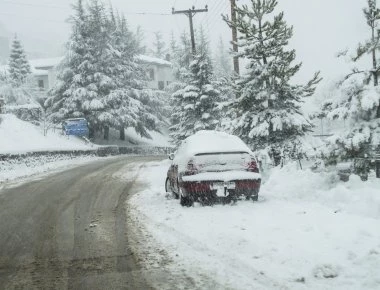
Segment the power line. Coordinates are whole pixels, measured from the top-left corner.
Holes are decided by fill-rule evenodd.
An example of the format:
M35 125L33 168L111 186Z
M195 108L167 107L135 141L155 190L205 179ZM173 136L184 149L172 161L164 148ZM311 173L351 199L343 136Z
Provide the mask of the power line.
M36 4L19 2L7 1L2 1L3 3L7 3L9 4L22 6L41 7L57 9L64 9L71 10L71 8L70 7L58 6L50 5ZM150 12L123 12L123 14L128 15L147 15L166 16L171 15L170 13Z
M210 12L211 16L213 14L215 10L214 9L216 7L216 3L218 0L215 0L210 4L207 6L211 9L210 10L212 9L211 14ZM207 15L206 15L202 18L201 23L203 23L207 17L208 19L209 17L208 13ZM219 0L221 1L222 1L224 0Z
M202 26L206 19L212 24L214 23L214 22L220 14L219 13L223 3L224 3L223 0L222 0L212 8L213 12L210 16L206 15L205 16L202 20L201 22ZM215 0L214 3L216 2Z
M221 20L221 12L224 10L222 5L219 5L224 3L222 2L220 2L220 3L215 10L214 9L215 13L207 20L211 23L209 28L211 32L213 28L214 28L217 23L218 20ZM228 5L228 2L226 2L227 4L225 5Z
M65 23L65 24L68 22L64 21L55 20L43 18L38 17L22 16L23 19L28 19L40 21L52 22L57 23L62 23L60 24ZM16 14L0 12L0 15L13 16L21 16L17 14Z
M164 16L173 15L168 13L163 13L147 12L123 12L123 14L130 15L151 15L160 16Z
M208 7L206 4L205 9L195 9L194 5L191 9L186 10L182 10L176 11L174 7L172 9L172 14L181 14L186 15L189 19L190 28L190 32L192 47L192 54L194 55L196 54L196 50L194 33L193 22L193 18L197 13L201 13L208 12Z
M70 9L70 7L64 6L48 5L40 4L26 3L22 2L6 1L5 0L0 2L13 5L23 6L40 7L48 8L59 9Z

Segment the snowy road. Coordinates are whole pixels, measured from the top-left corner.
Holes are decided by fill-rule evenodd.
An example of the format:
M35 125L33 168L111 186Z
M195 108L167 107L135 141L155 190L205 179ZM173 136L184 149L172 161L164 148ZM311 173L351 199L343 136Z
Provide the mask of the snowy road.
M133 193L141 189L142 184L136 181L142 166L147 161L156 158L128 157L113 158L95 162L24 184L3 188L0 192L0 289L151 289L146 283L137 257L131 249L136 242L129 232L130 223L128 224L125 202Z
M373 180L364 184L355 179L346 184L329 185L323 176L304 171L284 170L272 173L270 179L263 185L259 202L240 201L235 205L202 207L198 204L190 208L181 207L178 201L167 197L164 191L164 180L169 163L146 157L118 157L98 161L23 184L7 186L0 191L0 289L372 289L380 289L380 213L379 180Z

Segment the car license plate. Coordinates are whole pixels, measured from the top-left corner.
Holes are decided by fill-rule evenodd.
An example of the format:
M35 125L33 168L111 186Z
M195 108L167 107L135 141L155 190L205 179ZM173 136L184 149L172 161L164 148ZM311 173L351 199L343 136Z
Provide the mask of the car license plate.
M235 189L235 182L225 182L224 184L224 188L225 187L228 189Z
M225 189L235 189L235 182L221 182L217 183L214 183L212 187L216 192L217 196L222 197L224 197L229 194L228 193Z

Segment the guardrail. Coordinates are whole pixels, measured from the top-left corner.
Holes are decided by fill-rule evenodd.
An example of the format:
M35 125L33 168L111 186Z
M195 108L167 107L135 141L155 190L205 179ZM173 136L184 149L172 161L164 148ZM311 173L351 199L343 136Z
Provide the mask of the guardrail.
M102 157L108 156L123 155L165 155L169 154L173 149L169 147L147 146L101 146L96 148L87 150L68 150L46 151L27 152L18 154L14 153L6 154L0 154L0 161L15 160L20 160L28 157L51 156L66 156L70 157L83 156L90 156L92 155Z

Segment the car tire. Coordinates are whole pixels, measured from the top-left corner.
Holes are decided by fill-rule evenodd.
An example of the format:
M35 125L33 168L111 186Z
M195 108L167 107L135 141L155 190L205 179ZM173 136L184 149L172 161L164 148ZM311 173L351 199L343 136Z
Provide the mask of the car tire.
M181 192L181 190L178 191L180 191L179 196L180 194L180 202L181 206L184 206L189 207L193 206L194 202L191 196L190 195L186 196L184 196Z
M215 203L217 198L213 196L212 197L212 193L208 194L204 194L199 197L199 200L202 206L213 206Z
M258 190L252 190L254 191L250 191L244 194L246 195L246 200L251 200L255 202L256 201L258 201Z
M171 193L175 199L178 199L179 198L178 194L174 192L170 184L170 180L168 176L165 182L165 189L167 193Z
M168 194L168 192L172 192L172 190L170 184L170 180L167 176L165 183L165 190Z

